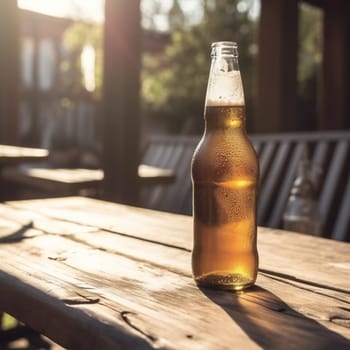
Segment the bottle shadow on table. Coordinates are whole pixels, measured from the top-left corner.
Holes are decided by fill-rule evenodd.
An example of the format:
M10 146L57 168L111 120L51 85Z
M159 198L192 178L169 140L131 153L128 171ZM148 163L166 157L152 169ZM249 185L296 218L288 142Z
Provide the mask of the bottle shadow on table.
M0 244L13 243L14 243L18 242L22 240L26 237L27 231L33 228L33 221L29 220L28 219L25 223L10 221L12 220L7 220L3 221L0 217Z
M313 319L302 314L289 307L285 302L274 294L267 290L258 286L253 286L249 290L237 293L235 292L221 291L204 288L200 288L203 294L213 302L222 308L243 331L259 346L264 349L306 349L310 350L317 349L350 349L350 340L337 333L330 330Z

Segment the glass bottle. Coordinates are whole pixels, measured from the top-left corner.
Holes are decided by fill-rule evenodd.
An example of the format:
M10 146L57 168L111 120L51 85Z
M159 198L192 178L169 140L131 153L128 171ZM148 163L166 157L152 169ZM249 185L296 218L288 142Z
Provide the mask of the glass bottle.
M315 184L312 178L310 163L308 157L307 151L305 150L299 162L298 166L297 175L293 183L289 196L283 218L283 228L292 231L317 235L321 235L321 220L315 195L316 195Z
M212 44L211 56L212 60L207 90L204 116L205 122L205 128L203 136L194 153L192 164L194 235L194 244L192 258L192 268L195 281L197 285L224 289L241 290L254 284L257 276L258 264L257 241L256 206L258 171L258 160L254 149L247 136L245 129L245 106L243 89L238 62L238 53L237 44L232 42L218 42Z

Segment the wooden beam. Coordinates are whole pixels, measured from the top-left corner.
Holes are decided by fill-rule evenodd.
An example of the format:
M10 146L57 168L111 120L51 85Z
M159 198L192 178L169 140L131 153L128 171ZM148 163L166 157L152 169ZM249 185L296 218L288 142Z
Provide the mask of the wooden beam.
M139 103L141 52L140 1L136 0L125 1L121 0L105 0L105 30L104 53L104 74L103 97L104 118L103 157L104 179L104 198L113 201L128 203L137 203L138 197L138 185L137 172L139 160L139 130L140 126L139 109Z
M40 147L40 125L39 121L40 115L40 103L39 70L40 58L39 56L40 36L35 22L33 25L35 29L34 34L32 38L33 42L32 72L32 85L30 98L29 102L30 110L30 130L27 141L28 145L34 147Z
M259 32L258 80L257 89L257 101L254 125L254 132L268 132L293 131L298 129L298 125L296 117L296 76L297 54L297 32L298 2L287 0L261 0L261 12Z
M19 38L17 2L12 0L1 0L0 3L0 143L11 144L16 144L19 142L18 131L18 100L19 94L18 90L19 84Z
M324 10L324 29L322 87L321 112L320 129L339 129L350 128L350 69L349 65L350 59L350 2L347 0L326 0Z

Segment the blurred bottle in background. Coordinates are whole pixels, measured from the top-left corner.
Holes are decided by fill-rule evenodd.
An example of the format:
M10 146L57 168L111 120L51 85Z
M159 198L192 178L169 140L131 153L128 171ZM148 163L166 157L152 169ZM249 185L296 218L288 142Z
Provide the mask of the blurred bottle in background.
M322 226L320 213L318 209L318 204L316 196L320 170L318 168L318 176L315 178L312 177L312 171L306 148L298 164L297 174L292 186L287 203L283 218L283 228L287 230L304 233L315 235L321 235Z

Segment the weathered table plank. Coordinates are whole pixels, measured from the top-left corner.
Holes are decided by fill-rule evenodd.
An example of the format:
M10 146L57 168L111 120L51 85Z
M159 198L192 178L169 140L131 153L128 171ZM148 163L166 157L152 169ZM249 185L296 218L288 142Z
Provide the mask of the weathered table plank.
M73 197L65 199L49 199L44 202L49 204L44 206L40 200L34 201L12 202L12 206L33 211L63 221L87 225L125 235L180 248L188 251L192 250L192 219L187 216L158 212L79 197ZM261 269L266 272L270 271L277 275L281 274L292 279L310 280L310 276L313 282L350 290L350 245L339 242L321 238L316 239L310 236L273 229L260 227L258 237L260 264Z
M88 225L121 234L128 235L150 241L187 249L189 252L192 248L192 222L190 217L182 215L176 215L168 213L132 207L81 197L64 198L46 199L44 206L42 200L37 200L17 202L11 202L11 206L43 214L48 217L70 222Z
M115 344L119 342L121 348L205 349L260 348L293 349L345 349L350 347L350 306L349 269L350 245L286 232L260 229L259 245L261 269L256 287L245 293L238 294L197 289L190 274L191 218L155 212L87 199L71 198L39 201L14 202L9 206L0 206L0 232L7 233L6 224L16 221L19 227L28 224L22 233L22 240L0 244L0 260L6 262L0 272L1 291L0 306L69 349L116 349Z
M71 242L68 249L64 238L56 236L53 240L45 235L33 238L27 250L36 255L40 252L44 252L44 256L28 257L26 252L10 261L16 260L14 268L22 271L21 281L26 282L29 273L31 284L34 277L37 279L36 284L42 290L48 291L68 305L87 304L89 310L99 313L94 306L95 303L109 306L121 315L122 311L129 313L131 319L143 319L144 323L138 321L140 330L151 338L166 339L170 327L175 342L195 337L199 329L210 327L217 332L217 322L223 322L219 329L223 331L222 339L231 345L239 345L241 340L236 343L229 338L232 322L226 321L227 315L219 308L209 322L204 316L211 312L212 305L202 292L195 287L191 279L186 277L179 278L176 274L158 269L153 266L113 254L106 255L100 251L93 250L80 243ZM215 293L205 292L219 303L224 303L231 312L237 312L237 303L245 305L248 313L254 315L256 307L264 316L265 327L269 328L277 322L284 322L288 336L283 333L283 339L277 340L271 337L271 332L266 333L266 340L275 343L284 342L305 327L311 327L312 333L318 337L326 336L325 341L330 336L329 332L323 327L309 320L296 310L292 309L274 293L284 291L284 295L295 300L301 305L305 305L303 312L315 316L315 312L310 305L317 308L319 312L329 303L329 298L310 292L295 298L295 288L273 281L274 285L271 289L271 280L262 276L259 280L259 286L269 286L269 290L261 287L251 293L247 293L235 298L229 293L224 293L219 296ZM311 345L316 339L305 333L302 341L304 346L308 339ZM177 323L183 324L185 314L188 320L185 324L187 333L182 329L178 330ZM346 308L346 303L337 302L338 316L342 306ZM329 310L324 310L320 315L316 315L321 321ZM16 247L11 247L11 256L17 252ZM204 346L204 341L199 334L200 344ZM42 264L42 258L48 259L46 264ZM331 334L332 341L338 340ZM194 344L187 344L192 349ZM49 246L53 248L42 249ZM24 264L24 260L30 263ZM62 264L66 265L62 270ZM204 318L204 324L200 321ZM178 309L179 304L182 308Z

